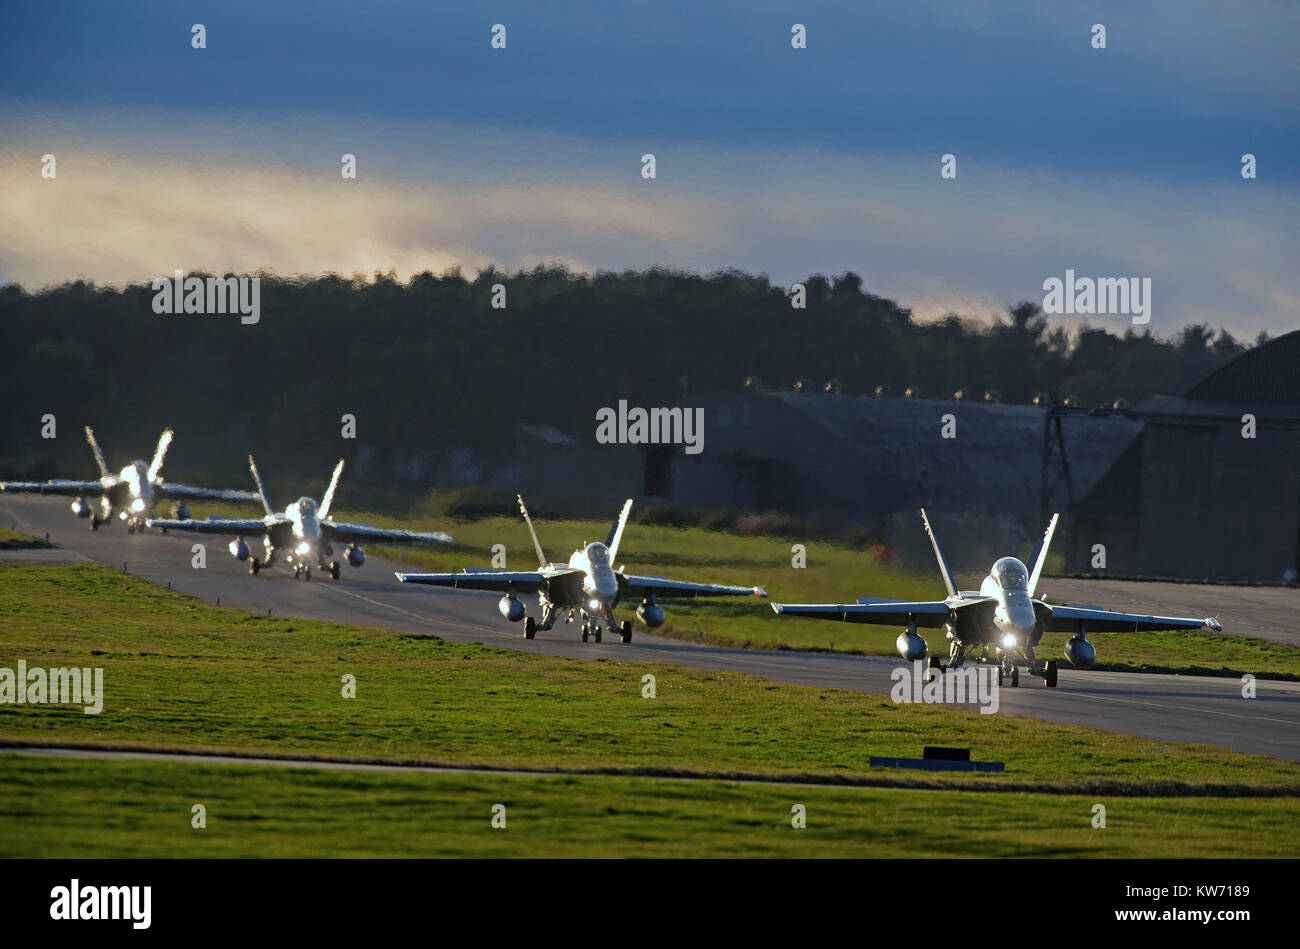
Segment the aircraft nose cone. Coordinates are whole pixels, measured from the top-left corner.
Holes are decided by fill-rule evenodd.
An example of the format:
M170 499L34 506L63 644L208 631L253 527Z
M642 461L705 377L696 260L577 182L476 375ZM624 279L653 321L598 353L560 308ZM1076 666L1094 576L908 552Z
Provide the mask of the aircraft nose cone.
M1032 608L1027 605L1014 605L1008 608L1008 618L1011 624L1023 631L1032 630L1036 624L1036 617Z
M611 598L617 594L618 590L617 580L610 571L597 571L584 586L588 595L604 598Z
M995 610L994 616L996 624L1005 630L1015 632L1027 632L1035 628L1037 619L1032 607L1027 601L1009 600L1004 607L1000 607Z

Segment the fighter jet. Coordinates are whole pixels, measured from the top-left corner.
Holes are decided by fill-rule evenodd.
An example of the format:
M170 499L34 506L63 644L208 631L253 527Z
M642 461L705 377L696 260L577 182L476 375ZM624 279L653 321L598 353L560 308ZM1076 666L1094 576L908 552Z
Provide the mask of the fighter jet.
M249 491L209 489L185 484L163 482L160 476L164 458L174 436L170 427L162 432L151 463L135 459L115 476L110 473L92 429L86 425L85 434L101 476L99 482L56 479L44 482L0 482L0 492L64 495L75 497L70 509L79 518L91 518L90 529L97 530L101 524L111 523L114 512L126 523L128 533L142 532L157 505L166 500L176 501L173 510L174 517L184 520L191 516L188 500L256 501L258 497ZM87 496L99 496L99 509L97 513Z
M537 632L551 630L561 612L568 624L579 614L582 625L582 641L602 641L602 620L611 632L617 627L623 644L632 641L632 620L624 620L620 627L613 611L622 598L643 597L635 613L651 629L664 624L665 612L657 603L658 596L670 599L706 596L767 596L761 588L679 582L656 576L628 575L613 567L633 501L628 499L604 543L592 542L573 552L567 563L548 562L521 495L516 497L530 533L539 564L536 571L504 571L470 567L459 573L396 573L398 581L475 590L502 591L499 610L509 622L524 621L524 638L532 640ZM540 626L517 598L519 593L537 593L542 613Z
M906 625L895 644L901 655L910 662L927 658L928 644L917 632L917 627L945 628L949 650L946 668L958 668L979 649L975 661L999 664L999 683L1008 677L1012 686L1019 685L1018 665L1026 665L1029 674L1042 677L1049 688L1058 685L1058 666L1052 659L1042 663L1033 652L1045 632L1073 632L1063 651L1074 668L1087 669L1096 662L1096 649L1086 638L1086 632L1129 632L1188 629L1223 630L1216 617L1204 619L1135 615L1089 606L1051 605L1034 595L1059 516L1054 513L1037 554L1032 573L1015 557L997 559L978 591L958 591L935 535L922 508L922 520L933 547L947 593L945 600L913 602L866 597L847 605L796 605L773 603L777 614L881 625ZM938 657L929 657L932 670L945 667Z
M264 484L252 455L249 455L250 470L266 514L262 519L212 518L202 521L150 520L150 526L235 537L227 548L238 561L249 561L249 575L256 575L264 568L273 566L278 555L294 565L294 579L310 580L313 564L327 571L332 580L339 579L340 567L338 560L326 561L334 554L333 543L347 544L344 554L351 567L361 567L366 556L360 545L363 540L392 545L447 544L452 542L451 535L442 532L424 533L376 528L369 525L333 522L328 516L344 465L343 459L337 463L328 487L319 504L309 496L301 497L278 514L271 507ZM244 536L263 534L266 560L251 557Z

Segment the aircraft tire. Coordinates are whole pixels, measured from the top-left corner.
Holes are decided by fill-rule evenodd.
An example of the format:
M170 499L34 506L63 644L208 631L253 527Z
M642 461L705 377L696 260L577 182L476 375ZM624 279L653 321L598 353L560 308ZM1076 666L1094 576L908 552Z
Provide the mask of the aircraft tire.
M1045 665L1044 672L1045 686L1049 688L1056 688L1058 680L1058 668L1057 663L1053 660L1048 660Z
M630 620L626 620L622 623L621 634L621 642L626 643L630 643L632 638L633 625Z
M587 643L589 639L589 630L584 625L582 632L582 642Z
M535 638L536 630L537 628L535 619L531 616L525 617L524 626L524 635L526 639L531 640Z
M1010 683L1012 687L1018 687L1019 681L1018 667L1013 667L1011 673L1011 681Z
M333 580L338 580L340 575L340 564L336 561L331 561L328 568L329 577Z
M594 630L594 638L596 643L602 642L602 632L601 628L598 624Z
M251 557L249 565L249 574L254 576L259 575L262 564L258 557Z

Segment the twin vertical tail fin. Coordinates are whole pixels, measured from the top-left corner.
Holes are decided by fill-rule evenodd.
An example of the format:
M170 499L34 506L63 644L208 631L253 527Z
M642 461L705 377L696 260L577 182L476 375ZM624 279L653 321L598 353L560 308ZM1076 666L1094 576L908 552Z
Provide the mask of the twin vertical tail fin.
M925 510L920 510L925 530L931 541L938 563L941 575L946 589L949 596L955 596L957 592L951 571L942 552L936 536L928 520Z
M106 478L110 476L103 454L98 444L91 427L87 425L84 430L88 442L100 473L101 477Z
M151 482L157 479L160 474L166 454L174 436L173 429L167 428L161 434L151 463L147 472L147 477Z
M547 562L531 519L521 495L517 495L517 498L521 512L527 525L538 560L539 567L545 567Z
M1034 566L1028 584L1028 593L1030 597L1034 596L1036 587L1044 567L1053 535L1059 519L1059 513L1054 513L1044 535L1043 540L1039 548Z
M618 518L612 526L606 542L610 563L614 562L617 555L619 545L634 501L629 498L625 502Z
M344 465L344 459L339 459L333 473L331 481L326 491L321 500L318 512L318 517L323 520L328 517L333 498L339 482Z
M250 471L258 493L267 515L273 515L274 511L269 501L265 486L252 454L248 456Z

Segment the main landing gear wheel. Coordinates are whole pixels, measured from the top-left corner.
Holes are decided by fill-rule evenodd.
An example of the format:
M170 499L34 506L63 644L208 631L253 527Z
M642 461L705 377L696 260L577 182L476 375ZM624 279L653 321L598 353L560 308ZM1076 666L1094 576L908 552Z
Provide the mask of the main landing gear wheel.
M598 625L594 625L593 631L594 639L596 643L602 643L602 628Z
M1054 660L1050 660L1045 663L1044 673L1045 685L1049 688L1053 688L1057 686L1058 678L1058 663Z
M581 638L583 643L587 643L589 641L590 631L590 627L585 623L582 627L582 634Z
M622 622L620 639L624 643L630 643L632 638L633 624L629 619Z
M89 529L93 531L97 531L101 523L100 519L96 516L92 516Z
M262 566L261 561L256 557L250 558L249 569L249 574L255 576L259 574Z
M340 576L340 564L336 561L331 561L328 568L329 575L332 580L338 580Z
M1010 675L1010 685L1013 687L1018 687L1019 679L1018 667L1013 666Z
M524 635L526 639L531 640L535 638L537 627L536 620L531 616L527 616L524 622Z

